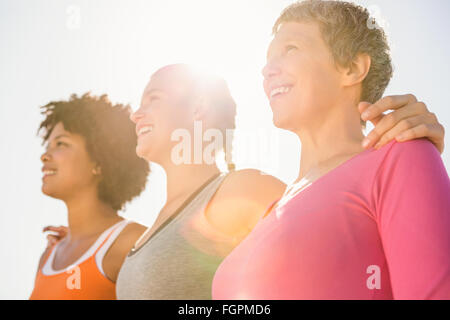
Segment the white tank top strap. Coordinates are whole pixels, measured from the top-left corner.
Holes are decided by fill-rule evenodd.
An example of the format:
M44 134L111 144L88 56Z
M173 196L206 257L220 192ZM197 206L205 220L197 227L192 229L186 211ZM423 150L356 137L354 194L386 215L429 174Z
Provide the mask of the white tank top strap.
M130 221L125 219L115 224L106 230L100 235L92 246L75 262L69 266L63 269L57 270L53 270L53 263L54 259L59 243L58 243L53 247L51 252L45 263L42 268L41 272L45 275L52 275L61 273L71 269L75 266L79 265L90 257L94 255L102 246L108 236L112 233L114 229L119 227L126 222L127 223Z
M108 233L106 237L104 240L103 238L104 242L102 241L94 254L97 267L101 273L105 276L106 276L102 265L103 259L106 254L117 238L123 230L128 224L132 223L132 221L125 219L124 220L115 225L112 231Z
M46 275L49 275L57 273L56 271L55 273L52 267L55 254L58 244L52 246L50 253L46 259L41 269L41 272Z

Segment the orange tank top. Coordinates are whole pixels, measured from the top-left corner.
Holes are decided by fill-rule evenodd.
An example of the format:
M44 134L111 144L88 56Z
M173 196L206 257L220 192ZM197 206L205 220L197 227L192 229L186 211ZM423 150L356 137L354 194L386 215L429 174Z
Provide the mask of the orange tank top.
M97 240L85 254L72 265L62 270L55 271L52 267L57 245L53 246L46 258L42 266L38 271L36 276L34 288L29 300L116 300L115 283L106 277L102 268L102 263L103 257L109 248L129 221L123 220L103 232Z

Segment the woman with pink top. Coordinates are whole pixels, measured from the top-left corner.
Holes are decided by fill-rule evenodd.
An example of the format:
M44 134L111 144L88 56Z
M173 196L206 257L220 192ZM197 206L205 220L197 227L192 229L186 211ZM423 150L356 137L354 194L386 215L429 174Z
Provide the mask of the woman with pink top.
M450 299L450 181L439 154L430 141L424 139L398 143L413 132L407 131L388 144L365 150L360 146L365 137L362 133L358 105L361 101L374 102L381 97L392 75L391 61L384 32L380 29L367 27L368 11L351 3L331 1L306 1L289 6L276 21L274 28L274 38L268 49L267 63L263 71L265 91L270 101L275 126L295 132L302 141L302 149L299 175L270 213L260 220L249 236L240 243L222 263L216 272L213 283L213 299ZM400 104L415 97L390 97L391 103Z

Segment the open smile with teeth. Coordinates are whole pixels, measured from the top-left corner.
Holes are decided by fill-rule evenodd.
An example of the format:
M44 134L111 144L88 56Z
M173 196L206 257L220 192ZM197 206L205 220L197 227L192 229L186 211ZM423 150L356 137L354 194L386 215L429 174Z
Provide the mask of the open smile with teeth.
M138 136L140 136L149 132L152 132L153 128L153 126L146 126L141 128L140 128L138 132Z
M290 91L291 87L289 86L281 86L283 87L278 87L274 89L270 92L270 98L274 98L272 97L279 95L284 94Z
M56 170L45 170L44 171L43 170L44 176L48 176L55 175L56 174Z

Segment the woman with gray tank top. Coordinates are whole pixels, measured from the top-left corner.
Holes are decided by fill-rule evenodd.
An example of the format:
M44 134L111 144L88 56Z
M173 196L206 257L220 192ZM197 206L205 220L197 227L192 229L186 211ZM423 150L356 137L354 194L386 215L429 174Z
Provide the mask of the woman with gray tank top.
M138 140L136 150L138 156L162 166L167 175L167 200L153 226L144 233L126 259L119 274L116 287L118 299L211 299L211 289L214 273L225 256L250 232L272 203L282 196L286 185L277 179L253 169L235 171L231 159L231 138L228 130L235 129L236 106L223 79L198 74L185 64L165 66L153 74L143 93L140 108L130 117L136 125ZM189 142L194 141L196 133L202 135L209 129L217 129L226 139L222 145L230 173L221 173L214 160L216 148L211 154L213 159L204 159L209 145L204 142L200 147L200 162L193 145L189 143L182 156L179 151L180 142L174 140L173 136L182 137Z

